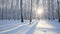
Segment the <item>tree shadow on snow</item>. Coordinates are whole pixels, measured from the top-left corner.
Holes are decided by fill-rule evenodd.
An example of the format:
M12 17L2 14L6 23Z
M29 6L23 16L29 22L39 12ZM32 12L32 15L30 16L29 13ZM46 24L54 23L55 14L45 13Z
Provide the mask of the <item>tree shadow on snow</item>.
M25 34L33 34L36 28L37 23L31 27Z

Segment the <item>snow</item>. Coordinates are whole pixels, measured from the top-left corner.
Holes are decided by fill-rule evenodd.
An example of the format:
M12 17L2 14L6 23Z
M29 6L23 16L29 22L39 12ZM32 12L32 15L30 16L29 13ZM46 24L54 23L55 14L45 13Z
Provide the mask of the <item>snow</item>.
M24 22L22 23L21 20L10 20L10 21L9 20L0 20L0 33L3 33L4 34L6 33L7 34L7 33L10 33L11 34L12 32L20 30L24 28L24 29L31 24L29 24L30 23L29 20L24 20ZM32 24L38 20L32 20L32 22L31 22ZM26 27L25 26L26 26ZM25 28L24 27L25 27ZM10 32L11 31L11 32Z
M40 20L36 27L36 28L33 34L60 34L60 23L56 21L52 20L48 21L50 20Z
M1 23L1 26L0 26L0 34L60 34L60 23L58 22L58 20L33 20L31 23L31 24L29 24L30 23L29 20L24 20L24 22L22 23L20 22L20 20L18 21L16 20L14 21L14 20L11 20L9 21L7 20L7 22L6 23L4 23L6 20L5 19L3 23ZM2 22L1 19L0 22ZM7 22L9 22L7 23Z

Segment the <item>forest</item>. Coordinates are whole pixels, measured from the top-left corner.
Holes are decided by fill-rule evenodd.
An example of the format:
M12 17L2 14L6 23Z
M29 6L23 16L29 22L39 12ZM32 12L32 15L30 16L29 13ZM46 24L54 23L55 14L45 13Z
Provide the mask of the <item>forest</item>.
M15 20L16 18L17 20L22 19L59 19L60 15L59 16L60 12L59 8L60 10L59 6L60 8L59 0L0 0L0 19L10 19L8 20L13 19Z

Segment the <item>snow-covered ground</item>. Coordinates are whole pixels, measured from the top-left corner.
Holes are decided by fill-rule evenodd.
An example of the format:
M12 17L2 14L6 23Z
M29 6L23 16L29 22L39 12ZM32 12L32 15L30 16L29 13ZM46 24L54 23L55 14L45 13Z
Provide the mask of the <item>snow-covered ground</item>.
M36 28L34 32L32 33L35 34L60 34L60 23L56 20L40 20L38 24L37 23Z
M31 24L29 24L30 23L29 20L24 20L24 22L22 23L20 21L17 21L17 20L14 21L14 20L11 20L9 21L7 20L7 22L6 21L5 19L4 22L0 20L0 22L3 22L3 23L0 23L1 25L0 25L0 34L60 34L60 23L57 20L33 20ZM6 23L4 23L5 21ZM8 23L7 23L8 22Z
M30 23L29 20L24 20L23 24L21 21L22 20L9 20L11 21L7 20L0 20L0 34L15 34L15 32L20 30L20 32L29 27L30 26L31 28L32 24L33 24L37 22L38 22L38 20L34 20L36 19L32 20L31 24L28 23ZM28 26L28 27L27 28L27 26Z

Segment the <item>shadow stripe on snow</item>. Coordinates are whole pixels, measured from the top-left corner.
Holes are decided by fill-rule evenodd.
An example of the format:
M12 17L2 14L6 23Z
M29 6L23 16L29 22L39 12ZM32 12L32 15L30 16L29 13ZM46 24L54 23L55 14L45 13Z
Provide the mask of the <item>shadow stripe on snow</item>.
M25 26L20 30L19 30L12 34L25 34L30 28L36 24L37 24L38 21L34 21L30 24ZM33 24L33 22L34 22L34 23Z
M13 28L7 30L1 31L0 32L1 33L3 33L11 31L23 26L28 24L29 23L26 24L17 26Z
M29 23L26 24L17 26L8 30L2 31L0 31L0 33L4 33L9 32L13 30L17 29L21 27L29 24ZM32 23L32 25L34 21L35 22L34 20Z

